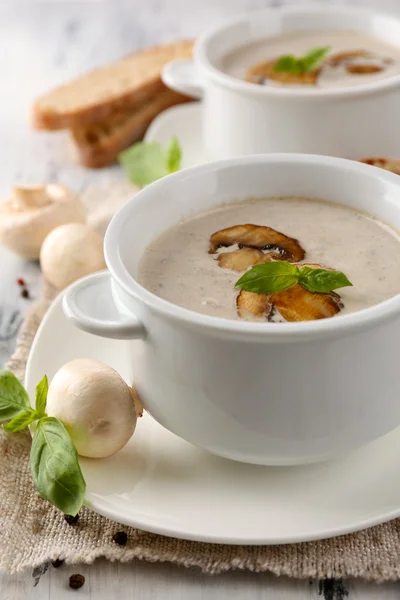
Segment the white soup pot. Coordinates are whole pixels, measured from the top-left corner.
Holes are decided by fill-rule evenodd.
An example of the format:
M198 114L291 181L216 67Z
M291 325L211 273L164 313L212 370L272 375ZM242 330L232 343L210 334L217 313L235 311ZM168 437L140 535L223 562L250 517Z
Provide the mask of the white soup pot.
M400 20L395 17L376 13L368 10L340 7L322 7L298 8L293 6L280 9L268 9L247 14L201 35L195 45L194 60L173 61L166 66L163 73L163 81L170 88L203 100L202 119L204 148L208 160L215 160L247 154L274 152L296 152L322 154L355 159L371 156L400 156L400 121L398 114L400 103L400 76L391 77L372 84L361 84L357 87L334 89L268 87L245 82L222 72L219 68L221 58L231 51L249 43L297 30L353 30L380 37L387 43L400 46Z
M109 271L92 275L75 283L65 293L63 305L67 317L81 329L104 337L132 339L132 344L142 344L140 359L133 364L134 382L145 407L158 422L181 437L216 454L246 462L271 465L290 465L324 460L347 452L391 430L400 423L400 295L358 312L317 321L296 323L263 323L224 319L197 313L163 300L142 287L138 281L139 262L147 246L166 229L187 217L222 204L250 197L272 197L295 196L325 199L371 213L400 229L400 177L377 168L348 160L322 156L273 154L238 158L190 168L164 178L140 191L113 218L105 236L105 256Z

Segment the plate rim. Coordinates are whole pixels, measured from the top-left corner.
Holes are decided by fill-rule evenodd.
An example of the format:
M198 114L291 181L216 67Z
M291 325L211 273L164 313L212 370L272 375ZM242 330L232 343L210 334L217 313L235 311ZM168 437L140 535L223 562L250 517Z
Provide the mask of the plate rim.
M254 545L284 545L294 543L310 542L339 536L355 532L387 522L400 516L400 508L386 512L381 512L373 517L354 520L346 526L325 527L315 532L305 532L292 535L284 535L267 538L265 536L241 538L228 533L224 535L201 534L183 530L178 527L173 528L154 522L154 518L148 520L144 517L133 518L129 515L121 515L117 509L113 509L109 501L99 501L99 497L95 492L93 496L89 491L84 503L87 507L103 516L119 523L152 533L195 542L243 546ZM47 328L47 324L57 318L57 313L65 318L62 311L62 292L53 301L47 311L38 329L28 357L24 382L27 387L33 376L31 374L34 357L40 347L42 332Z
M182 113L201 112L202 101L193 99L194 101L183 104L176 105L168 108L163 111L156 116L148 127L144 136L144 141L152 141L157 140L157 135L159 127L163 125L165 121L176 118L179 118Z
M400 501L398 508L387 511L381 511L373 517L363 518L359 520L349 517L350 522L346 525L319 528L319 531L298 533L293 535L285 534L273 537L267 537L263 535L244 538L228 533L224 535L200 534L164 525L154 521L154 517L146 520L146 515L136 518L129 515L121 517L117 509L112 507L107 499L102 501L98 494L91 495L90 490L83 504L101 515L114 521L159 535L197 542L204 543L247 546L252 545L259 546L278 545L316 541L353 533L381 524L400 517ZM25 387L33 377L31 373L34 357L40 349L42 333L47 327L53 318L57 319L57 312L65 319L61 305L64 292L60 292L52 302L39 326L32 343L27 361L24 380ZM201 102L194 102L169 108L154 119L145 136L145 140L153 140L157 139L158 130L165 125L166 121L175 121L184 112L200 115Z

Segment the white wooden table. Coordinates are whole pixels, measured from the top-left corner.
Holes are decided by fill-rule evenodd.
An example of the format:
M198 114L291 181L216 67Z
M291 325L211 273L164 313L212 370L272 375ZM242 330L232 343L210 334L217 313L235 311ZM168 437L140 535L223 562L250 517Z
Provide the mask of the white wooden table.
M89 172L73 164L69 158L64 133L54 134L34 133L28 125L29 106L36 95L80 72L148 44L193 36L225 17L270 5L299 4L299 0L102 0L11 0L0 2L0 199L8 196L11 184L56 181L69 185L78 192L93 181L100 185L110 177L110 171ZM274 577L267 574L233 573L213 577L169 565L141 563L113 564L100 559L93 565L63 566L57 569L50 567L34 588L32 573L12 577L0 575L0 600L65 600L75 593L81 598L92 598L98 600L181 600L266 599L273 600L322 598L326 600L400 598L400 584L394 583L380 586L357 581L297 581ZM1 248L0 253L0 365L4 364L13 351L17 330L23 314L33 300L39 296L41 283L39 265L25 262ZM400 0L346 0L350 5L365 5L391 11L400 11ZM85 585L76 593L68 588L68 578L71 573L82 573L86 579ZM32 300L21 299L16 281L19 276L28 282ZM343 4L342 0L320 0L320 4Z

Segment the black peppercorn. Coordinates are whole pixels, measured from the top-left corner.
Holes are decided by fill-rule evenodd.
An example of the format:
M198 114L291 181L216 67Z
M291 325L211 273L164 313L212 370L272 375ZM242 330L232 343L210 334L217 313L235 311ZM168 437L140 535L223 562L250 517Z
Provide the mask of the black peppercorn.
M74 516L70 515L64 515L64 518L66 522L70 525L76 525L79 519L79 514L78 514Z
M52 565L54 568L58 568L64 564L64 560L57 558L56 560L52 561Z
M29 297L29 293L27 289L25 288L24 287L21 291L20 296L26 299L30 298Z
M127 542L127 533L123 531L119 531L114 534L112 539L113 539L114 542L121 546L125 546Z
M85 582L85 578L83 575L79 574L74 574L70 576L69 581L69 587L73 589L79 589L83 586Z

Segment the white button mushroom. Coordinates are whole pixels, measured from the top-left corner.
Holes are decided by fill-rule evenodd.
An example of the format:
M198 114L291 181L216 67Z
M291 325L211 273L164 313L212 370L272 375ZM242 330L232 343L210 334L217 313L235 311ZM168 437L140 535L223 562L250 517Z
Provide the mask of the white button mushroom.
M96 360L88 359L76 359L64 365L55 375L49 387L46 411L48 415L59 418L69 433L79 455L94 458L101 458L113 455L124 447L134 432L137 418L132 390L114 369Z
M84 223L86 219L85 209L79 196L64 186L57 184L48 184L33 186L14 186L12 197L0 204L0 242L21 256L27 259L35 259L39 258L41 246L47 235L56 227L65 223Z
M81 277L106 268L103 250L103 240L101 236L84 224L70 223L56 228L48 235L43 244L40 255L41 268L45 278L58 289L62 289Z

